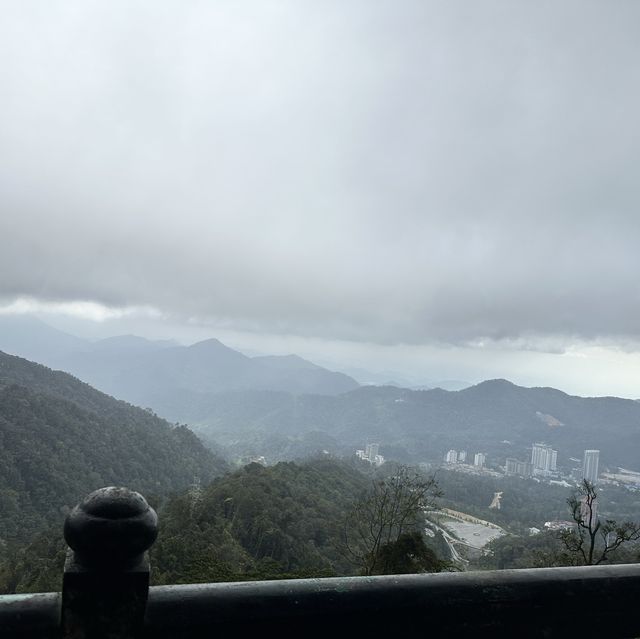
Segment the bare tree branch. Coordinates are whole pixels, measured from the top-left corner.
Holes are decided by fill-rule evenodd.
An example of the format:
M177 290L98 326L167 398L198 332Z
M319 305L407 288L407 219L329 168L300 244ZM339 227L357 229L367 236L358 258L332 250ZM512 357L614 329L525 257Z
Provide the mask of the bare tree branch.
M640 524L629 522L619 523L609 519L603 523L599 518L597 512L597 492L594 485L585 478L579 488L577 494L572 495L567 501L572 519L575 525L574 529L561 531L560 538L567 550L578 555L584 565L598 565L611 559L611 554L626 542L640 540Z
M380 570L381 547L396 543L406 530L418 528L423 520L424 509L433 506L436 498L441 495L434 477L426 477L414 469L404 466L399 466L393 475L374 481L368 493L362 497L348 516L345 525L345 545L352 560L360 567L366 576Z

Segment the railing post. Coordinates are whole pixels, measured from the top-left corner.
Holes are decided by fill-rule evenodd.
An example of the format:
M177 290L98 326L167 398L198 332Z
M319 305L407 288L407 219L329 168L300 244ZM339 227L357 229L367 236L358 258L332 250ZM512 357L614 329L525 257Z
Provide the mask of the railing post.
M138 636L142 627L149 588L149 563L147 551L157 537L157 515L141 494L125 488L108 487L94 491L72 510L65 521L64 535L69 548L64 570L61 613L62 635L64 639L132 639Z

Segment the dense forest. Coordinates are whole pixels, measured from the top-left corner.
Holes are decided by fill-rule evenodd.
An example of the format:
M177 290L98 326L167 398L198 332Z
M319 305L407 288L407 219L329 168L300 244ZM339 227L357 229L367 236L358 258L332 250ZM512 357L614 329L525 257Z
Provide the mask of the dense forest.
M325 433L312 430L280 434L279 444L293 456L316 455L301 462L283 462L267 466L251 463L232 472L223 458L206 448L186 426L166 422L151 412L108 397L69 375L0 352L0 592L45 591L59 589L65 552L61 523L70 508L92 490L107 485L125 485L144 494L160 515L160 533L151 551L153 584L432 571L461 568L449 562L449 549L440 531L425 535L425 521L413 510L406 526L383 525L373 546L352 532L376 527L361 519L361 514L376 511L375 492L390 487L405 467L389 462L378 468L355 458L338 459L338 441ZM406 487L406 495L416 495L421 485L430 491L423 504L455 508L502 526L510 534L492 542L485 554L470 565L479 569L569 564L577 558L566 552L552 533L529 535L529 527L543 528L548 519L566 519L570 488L513 477L469 474L427 466ZM621 521L640 521L640 503L623 487L599 487L600 516ZM639 555L633 543L613 555L611 561L635 561ZM243 412L247 423L252 423L256 405L247 403ZM501 509L489 509L494 492L502 492ZM384 401L373 411L379 415L390 408ZM361 405L362 415L370 414L371 406L366 400ZM220 410L236 410L221 398ZM308 396L293 407L297 410L312 399ZM317 407L333 399L315 397ZM256 435L256 445L267 441Z
M227 469L227 462L206 448L188 428L170 424L151 413L105 395L67 374L54 371L19 358L0 353L0 514L0 549L28 541L34 533L51 523L61 523L66 512L90 491L105 485L126 485L150 495L162 496L185 488L197 478L206 483Z
M300 463L280 463L269 468L255 463L216 479L206 487L195 484L180 494L164 499L150 499L159 512L160 525L159 536L151 551L152 584L231 581L293 577L319 577L362 574L361 566L350 557L345 546L345 527L356 505L369 491L374 478L379 482L390 469L373 476L368 468L329 458L319 458ZM0 563L0 592L46 591L59 589L65 552L60 526L45 531L30 544L5 557ZM419 548L431 563L424 565L434 570L441 570L446 564L438 560L445 552L441 538L425 538L420 529L413 528L393 550L407 553ZM420 538L410 537L417 532Z

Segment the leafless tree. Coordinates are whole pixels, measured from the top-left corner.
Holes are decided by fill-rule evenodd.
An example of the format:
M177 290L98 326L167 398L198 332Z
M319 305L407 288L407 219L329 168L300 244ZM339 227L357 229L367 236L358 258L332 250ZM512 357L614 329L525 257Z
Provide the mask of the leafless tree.
M442 495L434 477L427 477L414 469L406 466L399 466L395 473L387 477L375 479L370 489L357 503L346 519L344 533L346 553L350 560L361 567L363 574L370 575L380 571L381 549L397 542L402 534L417 529L424 523L424 510L434 506L436 498Z
M573 521L575 526L562 532L560 537L567 550L576 555L580 564L587 565L598 565L610 559L611 554L624 543L640 539L640 524L629 522L620 523L610 519L601 520L598 516L597 509L597 494L594 484L585 479L580 486L577 493L571 496L567 501Z

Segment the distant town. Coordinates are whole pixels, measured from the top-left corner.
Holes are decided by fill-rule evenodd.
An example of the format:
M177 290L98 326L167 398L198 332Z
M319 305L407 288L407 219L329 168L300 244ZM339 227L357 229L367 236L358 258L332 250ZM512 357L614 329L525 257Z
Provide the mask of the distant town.
M487 468L486 463L487 458L486 454L479 452L474 454L472 463L466 450L459 451L452 449L447 452L444 457L444 464L451 469L469 472L484 472L496 475L500 474L547 480L549 483L563 485L569 487L577 482L587 480L594 485L599 483L604 484L608 483L625 487L634 490L640 489L640 473L628 469L618 468L618 472L599 472L600 450L594 449L585 449L582 459L569 458L576 465L568 472L562 472L558 469L557 462L558 452L549 445L542 442L532 443L530 460L524 460L511 457L506 458L504 465L497 466L500 472Z
M543 442L532 443L530 460L526 460L510 457L506 458L504 464L487 465L487 454L483 452L470 453L465 450L450 449L444 456L444 465L450 470L468 473L479 473L496 476L516 476L548 481L549 483L570 487L586 479L593 484L609 484L618 485L633 490L640 490L640 472L619 467L616 472L599 472L600 450L594 449L585 449L582 459L569 458L575 465L567 472L562 472L557 465L558 451ZM356 457L375 466L381 466L386 459L379 453L381 443L368 443L364 449L355 450Z

